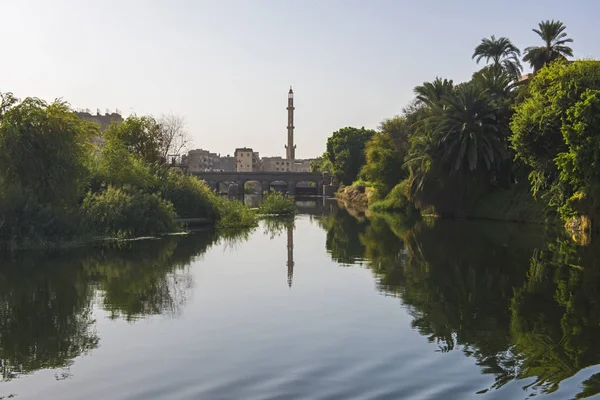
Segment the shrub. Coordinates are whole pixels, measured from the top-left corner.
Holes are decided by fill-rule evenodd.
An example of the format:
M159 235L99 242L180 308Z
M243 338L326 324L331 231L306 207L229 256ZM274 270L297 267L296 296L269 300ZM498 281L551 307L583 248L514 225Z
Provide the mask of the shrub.
M405 180L394 187L386 197L384 200L373 203L370 208L373 212L396 212L411 215L418 215L418 212L414 205L414 203L409 200L407 196L408 182Z
M82 214L85 226L93 233L103 235L112 235L121 237L146 235L159 233L172 232L178 229L175 223L176 214L172 203L161 198L156 194L150 194L137 191L128 191L110 186L104 191L89 195L84 199L82 207Z
M171 169L167 172L160 189L163 198L171 202L180 218L199 218L203 217L213 219L217 219L217 195L212 192L208 186L195 177L184 174L178 170Z
M229 200L215 196L216 210L218 211L216 225L219 228L245 228L257 226L256 216L255 212L238 200Z
M259 214L280 215L294 215L297 211L294 201L290 196L278 192L273 191L265 193L261 204L259 208Z
M40 203L28 191L13 186L9 187L0 187L0 242L2 246L11 249L37 247L45 247L69 241L76 237L81 238L80 226L77 213L66 208Z

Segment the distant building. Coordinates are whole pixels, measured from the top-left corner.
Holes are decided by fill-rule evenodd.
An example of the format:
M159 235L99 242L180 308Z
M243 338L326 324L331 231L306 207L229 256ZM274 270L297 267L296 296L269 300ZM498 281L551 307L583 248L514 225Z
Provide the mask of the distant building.
M188 172L201 172L217 170L220 164L220 158L218 154L209 152L208 150L200 149L196 149L194 150L190 150L187 155L182 156L182 164L186 166Z
M262 171L267 172L310 172L310 166L312 159L296 159L294 160L284 159L281 157L264 157L261 159L262 163Z
M310 172L311 168L311 162L315 160L313 159L297 159L292 163L294 163L293 170L295 172Z
M236 172L249 172L260 171L260 160L259 153L254 151L250 148L236 148L234 155L236 162Z
M236 170L236 161L235 157L228 155L227 156L223 156L219 157L218 165L214 169L218 171L229 172L235 172Z
M284 171L291 172L293 167L293 162L290 162L290 160L283 159L282 157L264 157L261 159L262 165L262 171L267 172L279 172Z
M114 122L118 123L123 122L123 118L118 110L109 114L108 109L103 116L98 109L95 115L90 113L89 110L79 110L75 113L79 118L88 121L93 122L99 125L100 131L102 134L110 124ZM101 135L92 139L92 144L99 146L104 145L104 140Z

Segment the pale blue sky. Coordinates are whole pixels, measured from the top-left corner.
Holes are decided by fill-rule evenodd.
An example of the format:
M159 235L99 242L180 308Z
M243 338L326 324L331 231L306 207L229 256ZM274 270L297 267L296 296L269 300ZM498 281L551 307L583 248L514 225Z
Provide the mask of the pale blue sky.
M125 113L150 114L174 113L185 117L194 146L226 154L241 146L252 147L263 155L285 155L287 90L292 84L296 95L296 137L298 159L322 154L328 135L343 126L375 128L382 119L396 115L412 98L412 87L437 76L466 81L478 66L471 59L473 48L487 35L507 36L520 48L541 43L531 29L542 19L559 19L565 23L577 57L600 57L599 0L507 0L500 2L468 0L395 0L270 0L166 1L0 0L0 91L13 91L18 97L37 96L49 101L60 96L77 108L119 108Z

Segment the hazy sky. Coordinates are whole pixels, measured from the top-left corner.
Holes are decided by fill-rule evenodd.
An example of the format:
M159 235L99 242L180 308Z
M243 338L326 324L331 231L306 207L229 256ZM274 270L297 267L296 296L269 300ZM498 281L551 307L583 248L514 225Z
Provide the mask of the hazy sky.
M36 96L49 101L61 97L77 108L121 109L123 113L152 114L174 113L185 117L194 146L226 154L245 145L264 155L285 155L287 91L292 84L295 92L297 158L313 157L323 153L326 139L333 131L345 126L376 128L381 120L399 113L412 97L412 87L437 76L452 78L455 82L467 80L478 67L470 57L481 38L492 35L509 37L520 48L541 43L531 29L542 19L559 19L565 23L577 57L600 57L599 0L505 0L501 2L474 0L268 0L168 1L0 0L0 92L11 91L19 97Z

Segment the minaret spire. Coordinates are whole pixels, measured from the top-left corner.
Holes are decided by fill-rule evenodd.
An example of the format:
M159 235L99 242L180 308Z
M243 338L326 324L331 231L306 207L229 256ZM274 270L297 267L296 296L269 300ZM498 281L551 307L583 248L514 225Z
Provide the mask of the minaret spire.
M288 108L287 106L288 114L288 123L287 130L288 136L287 140L288 144L285 146L286 150L286 159L291 160L295 160L295 150L296 146L294 144L294 109L295 109L293 101L294 96L291 84L288 94Z

